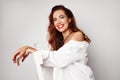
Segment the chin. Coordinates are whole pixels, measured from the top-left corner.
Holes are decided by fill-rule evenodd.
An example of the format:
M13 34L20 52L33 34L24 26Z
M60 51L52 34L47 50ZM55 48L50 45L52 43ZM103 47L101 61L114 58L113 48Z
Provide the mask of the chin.
M61 30L63 29L57 31L61 32L64 32L66 30Z
M60 32L64 32L68 30L68 28L64 28L58 29L58 28L56 29Z

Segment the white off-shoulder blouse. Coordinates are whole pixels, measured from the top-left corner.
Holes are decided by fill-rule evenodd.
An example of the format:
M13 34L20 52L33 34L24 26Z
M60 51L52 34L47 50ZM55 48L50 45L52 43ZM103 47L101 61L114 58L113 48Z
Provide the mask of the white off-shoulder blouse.
M85 41L81 41L81 42L73 40L71 40L65 44L60 48L56 51L44 50L39 50L33 53L33 54L35 61L38 73L39 79L40 80L94 80L94 78L92 70L88 67L86 63L87 63L87 53L86 51L89 44Z

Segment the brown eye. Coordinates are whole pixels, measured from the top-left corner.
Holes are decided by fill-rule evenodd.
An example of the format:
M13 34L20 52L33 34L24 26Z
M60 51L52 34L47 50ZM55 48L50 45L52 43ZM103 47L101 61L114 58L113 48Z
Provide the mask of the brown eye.
M61 19L65 18L63 17L65 16L60 16Z
M54 18L53 17L53 21L56 21L58 19Z

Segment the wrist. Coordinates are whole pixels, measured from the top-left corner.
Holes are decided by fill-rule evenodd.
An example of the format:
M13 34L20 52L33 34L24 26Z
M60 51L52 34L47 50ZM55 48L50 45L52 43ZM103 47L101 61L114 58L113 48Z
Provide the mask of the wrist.
M27 50L26 51L30 54L38 50L34 49L36 48L27 47Z

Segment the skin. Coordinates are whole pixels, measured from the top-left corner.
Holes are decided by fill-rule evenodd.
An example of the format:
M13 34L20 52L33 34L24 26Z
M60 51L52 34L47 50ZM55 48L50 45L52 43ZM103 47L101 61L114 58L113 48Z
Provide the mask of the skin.
M64 12L63 10L58 10L54 12L53 16L54 24L56 28L60 33L61 31L64 38L68 35L70 35L68 34L72 31L68 29L69 24L71 21L71 19L67 17L67 16Z
M20 61L22 61L22 62L27 58L30 53L37 51L35 48L28 46L24 46L20 48L14 53L13 58L13 63L17 63L18 67L20 65Z
M64 12L63 10L58 10L54 12L53 15L54 24L57 30L62 33L63 37L65 38L70 34L71 30L69 30L68 26L69 28L69 25L70 21L71 23L71 19L67 17L67 16ZM20 65L20 61L22 61L23 62L28 56L30 54L36 51L38 51L34 48L29 46L24 46L20 48L14 53L13 58L13 62L17 64L19 66ZM84 40L83 35L81 32L73 32L65 42L66 43L70 40L83 41Z

